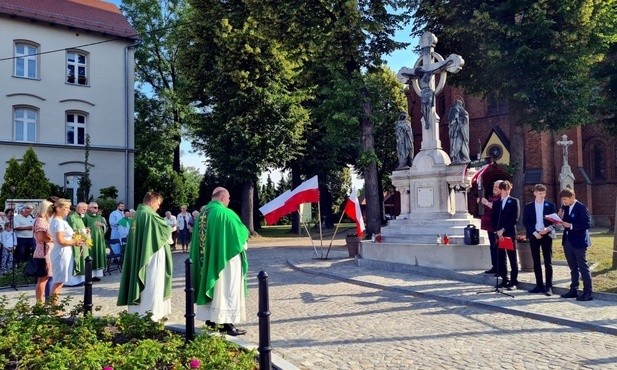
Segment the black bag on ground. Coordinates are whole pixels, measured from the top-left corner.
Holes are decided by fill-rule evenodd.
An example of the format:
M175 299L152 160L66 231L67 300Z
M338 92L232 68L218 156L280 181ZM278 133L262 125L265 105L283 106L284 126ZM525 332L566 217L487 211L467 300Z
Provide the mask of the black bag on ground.
M478 245L479 243L479 230L475 225L471 224L468 225L468 226L464 228L464 243L467 245Z
M47 276L47 264L45 258L30 258L24 269L24 275L31 277L40 277Z

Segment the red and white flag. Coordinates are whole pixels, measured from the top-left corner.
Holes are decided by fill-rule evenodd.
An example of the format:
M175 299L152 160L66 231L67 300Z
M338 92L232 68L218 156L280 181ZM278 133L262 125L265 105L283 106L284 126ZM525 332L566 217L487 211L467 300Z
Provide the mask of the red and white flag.
M305 203L319 202L318 177L314 175L314 177L304 182L293 191L289 190L279 196L263 206L259 210L264 216L265 220L268 225L271 225L275 223L282 217L297 210L299 205Z
M288 207L286 207L286 203L289 199L291 195L291 190L287 190L287 191L277 197L271 201L260 208L259 210L264 216L266 223L269 225L275 224L280 218L289 213L294 211L294 209L288 210Z
M290 196L286 203L286 207L292 208L292 211L297 209L300 204L307 203L319 202L318 176L317 175L304 182L291 192Z
M355 188L353 188L345 207L344 212L352 219L356 222L357 235L362 238L364 235L365 226L361 211L360 205Z
M481 184L481 178L483 173L487 170L490 165L491 164L487 164L483 166L472 176L471 181L472 184L477 181L479 181Z

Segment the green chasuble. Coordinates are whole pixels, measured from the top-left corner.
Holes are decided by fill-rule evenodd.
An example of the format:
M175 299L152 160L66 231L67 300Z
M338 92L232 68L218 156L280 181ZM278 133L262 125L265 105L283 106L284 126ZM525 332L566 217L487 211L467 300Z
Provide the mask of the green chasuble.
M85 259L90 253L89 249L84 246L82 254L82 248L77 246L73 247L74 268L73 275L85 275ZM87 229L82 218L78 213L73 212L67 217L66 221L76 233L78 230Z
M198 305L203 305L212 301L214 286L219 277L221 272L232 258L240 254L244 284L244 295L248 295L247 280L248 263L244 247L249 235L249 231L234 211L226 207L220 201L212 200L199 215L195 221L190 252L190 256L193 262L192 267L192 276L195 300Z
M91 237L93 244L89 252L93 260L93 270L106 269L106 246L104 234L104 228L101 226L96 226L95 222L106 223L102 216L87 212L84 218L86 227L90 228Z
M171 250L168 242L171 235L171 229L163 218L158 215L150 206L140 204L131 223L131 228L128 235L117 304L118 306L129 305L136 305L140 303L140 296L145 286L147 266L153 255L163 247L166 255L164 298L171 297L173 265Z
M119 226L126 227L130 226L131 224L132 219L127 217L123 217L118 223Z

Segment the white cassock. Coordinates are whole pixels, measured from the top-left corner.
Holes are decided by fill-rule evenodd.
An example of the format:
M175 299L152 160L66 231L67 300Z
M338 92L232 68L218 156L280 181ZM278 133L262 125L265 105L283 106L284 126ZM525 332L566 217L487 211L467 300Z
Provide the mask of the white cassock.
M197 319L204 321L208 320L220 324L229 323L234 324L246 321L244 285L243 279L241 258L240 254L229 260L227 264L220 274L219 278L215 283L212 301L205 305L198 305L196 315ZM245 243L244 250L248 247Z
M74 286L79 285L85 281L85 275L72 275L72 272L71 275L67 280L65 283L66 286ZM71 258L68 271L73 272L74 272L74 268L75 262L74 257L74 253L71 253ZM70 247L71 251L74 249Z
M147 311L152 311L152 320L157 321L170 314L171 314L171 297L164 298L165 277L166 267L166 261L165 248L161 247L151 258L146 267L146 274L144 290L140 294L140 305L128 305L128 313L137 313L141 316L145 315Z

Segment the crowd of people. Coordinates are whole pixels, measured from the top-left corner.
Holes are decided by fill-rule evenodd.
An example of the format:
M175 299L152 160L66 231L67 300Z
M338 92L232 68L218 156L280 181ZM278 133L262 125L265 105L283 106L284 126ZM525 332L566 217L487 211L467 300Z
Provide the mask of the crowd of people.
M168 210L163 218L157 214L163 199L158 193L148 192L137 210L125 210L125 202L117 202L115 210L110 213L108 222L102 215L96 202L77 204L72 212L70 200L52 197L41 202L34 212L30 205L21 206L17 214L10 209L0 213L2 253L1 267L13 269L13 258L17 264L30 261L36 265L36 271L30 274L36 277L35 297L38 304L46 302L54 305L64 286L77 286L85 283L85 257L92 257L93 281L100 281L108 264L106 249L108 244L112 254L123 255L121 280L117 302L118 306L128 306L128 312L144 315L151 313L152 320L160 320L171 313L171 281L173 274L172 248L187 254L193 259L193 282L197 316L205 321L208 326L234 336L247 333L234 325L245 320L245 300L248 292L246 284L248 265L246 251L249 232L236 213L228 208L230 197L228 190L219 187L214 190L211 202L199 211L189 213L186 206L180 207L180 213L174 216ZM104 237L109 226L110 230L109 242Z
M577 200L573 189L565 188L559 194L562 205L558 211L555 204L546 200L546 185L536 184L533 189L534 200L524 206L522 220L530 246L536 284L528 293L540 293L549 296L553 295L552 243L556 237L555 226L562 226L564 230L561 242L571 275L570 290L560 296L563 298L575 298L579 301L592 301L592 279L587 259L587 249L591 244L589 234L591 223L588 208ZM521 212L519 199L509 196L513 185L508 181L496 180L493 186L493 193L490 197L478 199L485 208L485 212L481 219L482 228L488 232L490 246L492 267L484 273L501 277L501 281L496 288L515 290L518 284L518 263L516 250L517 226ZM580 277L583 281L583 290L581 294L578 293ZM508 244L507 237L512 243L512 248L504 248ZM508 278L507 260L510 266L510 277ZM541 269L544 263L544 275Z

